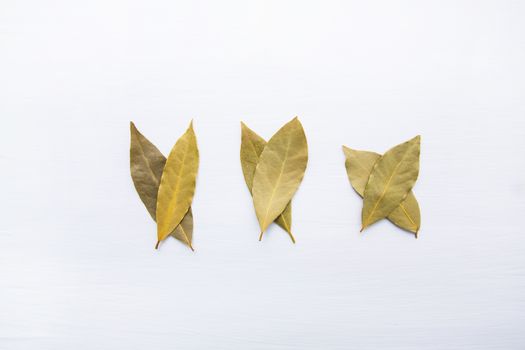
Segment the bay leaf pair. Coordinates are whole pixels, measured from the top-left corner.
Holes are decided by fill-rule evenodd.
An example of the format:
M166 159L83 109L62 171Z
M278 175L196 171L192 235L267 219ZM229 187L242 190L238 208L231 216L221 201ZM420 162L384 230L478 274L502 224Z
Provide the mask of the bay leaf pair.
M254 207L261 231L258 239L261 240L265 231L271 223L275 222L288 233L293 243L296 242L291 230L292 216L291 200L303 179L308 159L308 150L306 137L301 124L297 117L280 128L267 142L260 136L241 122L241 140L240 159L245 182L253 198Z
M167 158L145 137L138 131L132 121L130 127L131 134L130 157L130 167L132 179L140 198L153 218L157 223L157 233L158 239L155 248L157 249L160 243L170 235L187 245L192 249L193 217L191 206L194 194L199 163L199 155L196 138L192 123L183 135L176 142Z
M343 146L343 150L346 158L345 164L349 180L355 191L363 198L362 221L362 230L381 219L386 218L401 228L411 232L417 237L420 226L420 211L418 203L412 191L414 185L417 179L419 172L420 136L414 138L394 147L382 155L374 152L356 150Z

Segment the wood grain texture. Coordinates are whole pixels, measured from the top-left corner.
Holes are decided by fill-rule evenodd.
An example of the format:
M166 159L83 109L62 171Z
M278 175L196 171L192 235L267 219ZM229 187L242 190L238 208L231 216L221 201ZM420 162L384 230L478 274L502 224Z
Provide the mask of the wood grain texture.
M234 350L523 350L525 342L525 223L525 172L524 63L525 3L521 1L318 1L83 1L0 1L0 169L0 350ZM129 172L129 119L133 121L166 154L191 117L195 119L201 160L194 206L196 252L169 238L157 252L152 249L156 228L136 193ZM259 229L239 165L239 119L263 135L270 135L296 113L308 134L309 170L293 200L295 246L277 225L270 225L262 244L252 237ZM341 143L382 151L416 134L422 134L421 172L414 189L425 217L419 240L384 220L359 233L361 201L347 182Z

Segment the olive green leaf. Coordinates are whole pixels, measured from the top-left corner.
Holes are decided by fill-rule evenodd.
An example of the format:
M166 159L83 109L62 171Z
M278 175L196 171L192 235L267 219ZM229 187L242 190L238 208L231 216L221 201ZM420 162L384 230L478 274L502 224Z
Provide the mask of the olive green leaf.
M419 171L420 135L389 150L375 162L364 191L364 195L362 215L362 230L370 225L387 216L404 201L417 179Z
M130 167L132 179L140 198L146 207L154 221L156 217L156 212L157 194L163 169L166 161L166 159L158 149L145 137L138 131L133 122L130 125L131 138L130 151Z
M173 147L167 159L161 178L158 194L156 211L158 240L157 245L169 235L181 222L186 214L191 213L189 210L194 195L199 162L199 154L197 146L196 137L193 128L193 122ZM192 250L191 239L191 235L187 232L183 231L176 233L175 237L182 239Z
M302 126L297 117L283 126L268 142L261 153L254 174L252 190L254 205L261 231L260 239L267 228L284 210L297 190L304 176L307 164L308 150L306 137Z
M156 220L156 212L157 194L161 179L162 173L166 160L164 156L148 139L139 132L133 122L130 122L131 139L130 154L130 166L132 179L135 187L141 199L155 222ZM181 223L171 234L173 237L178 239L185 243L187 241L182 238L181 232L186 232L186 235L190 237L190 243L193 230L193 217L190 209Z
M258 163L260 155L266 145L266 141L243 123L241 121L241 143L240 156L242 169L245 181L250 192L250 195L252 193L253 179L255 174L255 170ZM282 213L277 218L275 222L288 233L293 243L295 243L295 239L291 231L291 200Z
M178 240L186 244L193 250L194 250L191 244L192 240L193 228L193 216L191 206L190 206L187 212L183 218L180 224L175 228L171 234L174 237Z
M345 165L350 183L356 192L362 197L370 174L374 165L381 155L374 152L362 151L356 150L343 146L343 150L346 158ZM389 220L401 228L414 233L417 235L420 225L420 211L418 203L412 191L410 191L404 201L387 216Z

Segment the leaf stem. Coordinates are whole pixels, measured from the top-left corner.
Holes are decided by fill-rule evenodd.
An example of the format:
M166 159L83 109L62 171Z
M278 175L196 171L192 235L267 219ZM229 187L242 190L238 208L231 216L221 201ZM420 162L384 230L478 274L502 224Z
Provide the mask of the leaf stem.
M158 249L160 242L160 240L158 240L155 246L155 249Z
M260 234L259 239L259 241L262 241L262 239L264 231L263 230Z
M296 242L296 241L292 233L290 232L288 232L289 235L294 245Z

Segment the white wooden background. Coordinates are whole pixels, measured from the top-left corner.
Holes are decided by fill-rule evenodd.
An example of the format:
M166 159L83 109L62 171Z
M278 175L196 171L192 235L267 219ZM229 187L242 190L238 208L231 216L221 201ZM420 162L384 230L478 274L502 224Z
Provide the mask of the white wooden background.
M126 0L68 1L0 0L0 349L419 349L525 349L525 156L525 1L132 1ZM195 200L195 253L171 239L154 251L156 228L136 194L129 175L129 123L131 119L166 155L193 117L202 157ZM309 168L294 201L293 226L298 242L295 247L277 226L258 243L258 226L239 163L240 119L266 138L297 114L303 122L310 146ZM423 224L419 240L384 221L359 234L361 201L347 182L341 145L381 152L417 134L422 134L421 176L414 190L422 208Z

